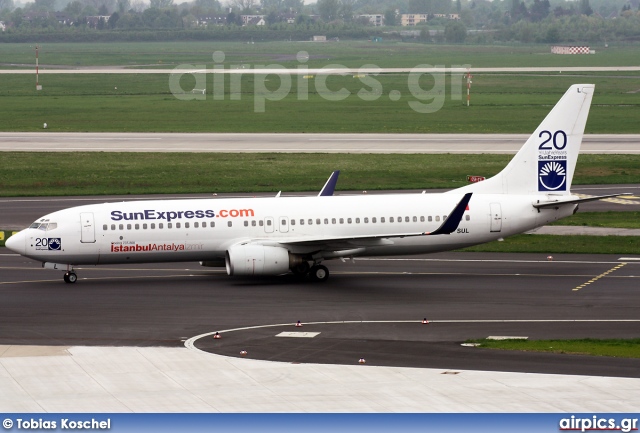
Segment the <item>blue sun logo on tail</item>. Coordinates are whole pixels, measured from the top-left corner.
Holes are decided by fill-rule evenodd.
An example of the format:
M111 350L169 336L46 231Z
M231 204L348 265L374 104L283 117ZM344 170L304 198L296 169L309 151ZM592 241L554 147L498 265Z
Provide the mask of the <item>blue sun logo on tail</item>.
M558 161L538 161L538 169L539 191L566 191L566 179L567 175L566 170L567 162L563 160Z

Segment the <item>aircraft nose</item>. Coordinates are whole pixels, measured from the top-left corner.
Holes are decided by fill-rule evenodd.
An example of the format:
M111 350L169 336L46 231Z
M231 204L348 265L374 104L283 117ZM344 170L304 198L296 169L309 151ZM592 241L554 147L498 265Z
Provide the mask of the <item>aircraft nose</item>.
M5 247L13 252L18 253L16 254L24 255L26 251L26 237L23 230L8 238L5 242Z

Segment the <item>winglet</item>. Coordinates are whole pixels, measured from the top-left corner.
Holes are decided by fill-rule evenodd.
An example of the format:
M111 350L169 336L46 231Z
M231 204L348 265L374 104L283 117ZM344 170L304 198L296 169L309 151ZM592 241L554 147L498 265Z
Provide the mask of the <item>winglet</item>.
M465 211L472 195L472 193L468 193L464 195L464 196L456 206L440 227L433 232L425 232L424 235L431 235L450 234L455 231L458 227L463 217Z
M331 196L335 193L334 192L340 172L339 170L333 172L327 181L318 195L319 196Z

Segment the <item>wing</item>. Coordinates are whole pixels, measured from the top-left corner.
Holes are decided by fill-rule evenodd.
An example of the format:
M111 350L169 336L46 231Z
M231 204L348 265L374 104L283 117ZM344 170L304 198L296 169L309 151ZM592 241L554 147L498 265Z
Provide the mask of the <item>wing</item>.
M336 253L335 257L355 254L353 250L359 250L368 247L380 246L394 244L392 239L397 238L451 234L458 228L473 193L467 193L458 203L439 227L434 232L383 233L385 234L354 236L327 236L315 238L306 237L297 239L289 239L277 243L280 245L285 246L293 250L320 251L331 251Z

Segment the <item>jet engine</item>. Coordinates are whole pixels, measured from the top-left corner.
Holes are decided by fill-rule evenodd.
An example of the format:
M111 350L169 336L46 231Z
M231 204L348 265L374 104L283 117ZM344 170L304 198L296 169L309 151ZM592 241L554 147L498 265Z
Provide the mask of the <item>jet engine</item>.
M228 275L246 276L259 275L279 275L287 272L290 268L290 256L287 249L280 247L257 245L237 245L233 246L227 250L225 263Z

